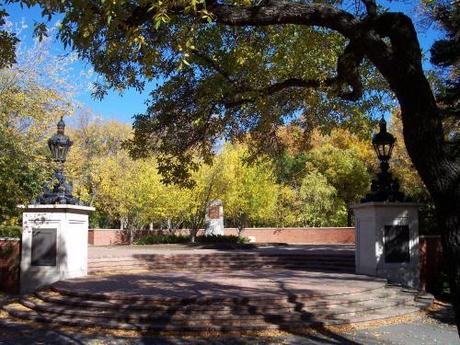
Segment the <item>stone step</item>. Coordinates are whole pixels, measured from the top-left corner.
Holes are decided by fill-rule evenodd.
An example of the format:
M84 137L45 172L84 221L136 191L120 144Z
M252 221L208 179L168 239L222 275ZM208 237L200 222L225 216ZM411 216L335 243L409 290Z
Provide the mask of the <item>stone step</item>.
M401 289L391 287L387 289L384 281L375 279L377 284L370 287L364 287L353 292L349 291L329 294L319 293L304 294L300 293L290 293L282 295L276 294L262 294L242 296L232 296L194 295L190 297L163 296L136 294L132 293L102 292L89 291L74 289L71 284L69 288L59 283L50 286L49 290L60 295L65 298L73 297L81 300L84 299L95 301L102 301L124 303L132 304L137 303L143 304L154 303L162 305L181 304L212 304L216 303L223 304L228 303L233 304L247 304L248 302L265 304L278 302L298 302L337 299L359 295L372 294L376 292L387 291L398 291Z
M89 262L87 267L91 268L121 266L147 265L153 267L159 266L168 267L222 267L220 266L229 267L248 267L257 266L259 267L267 265L272 266L284 266L288 265L297 266L339 266L354 267L355 263L351 261L348 262L344 261L291 261L290 260L282 261L265 260L255 261L250 260L238 262L228 261L230 262L213 261L205 262L201 261L193 262L195 261L183 262L171 262L163 261L155 262L140 260L131 260L127 261L102 261L94 263Z
M213 310L207 310L205 306L202 310L189 310L178 307L157 311L128 311L124 309L117 310L109 309L104 309L70 308L30 299L24 299L20 302L25 306L37 312L57 315L67 315L82 318L107 319L130 322L156 322L198 320L220 320L224 321L235 320L260 321L268 320L291 321L301 321L306 318L319 318L336 317L343 314L352 315L359 313L368 312L383 308L394 307L398 308L404 306L413 305L413 296L408 297L398 297L386 298L386 302L383 305L381 299L372 299L341 304L333 304L329 305L323 304L308 307L291 305L291 308L258 309L247 305L227 306L227 309L222 309L217 312Z
M285 254L253 254L245 252L243 252L236 254L218 254L220 253L205 254L133 254L126 256L110 256L92 257L88 260L92 262L104 261L121 260L140 259L152 261L158 260L162 261L166 260L168 261L211 260L222 260L226 261L235 260L239 260L243 261L248 260L275 260L273 259L282 260L354 260L354 254Z
M138 256L132 256L121 258L90 258L88 261L93 264L112 262L119 262L142 261L154 263L176 263L186 264L191 262L195 263L199 262L204 263L235 263L258 262L354 262L354 257L327 257L323 256L311 257L283 256L285 257L269 256L264 257L249 255L242 255L239 257L228 258L220 257L213 257L209 255L205 257L196 257L199 255L183 255L175 257L162 256L160 257L155 256L155 257L140 255Z
M297 270L312 270L317 271L321 270L333 272L354 273L355 266L354 259L350 260L334 260L322 258L318 260L312 260L300 259L290 260L289 255L286 255L286 259L281 260L271 257L256 260L252 260L254 255L240 255L251 258L246 260L227 260L213 259L211 255L207 255L205 260L196 260L195 255L182 255L180 260L175 261L162 258L161 260L153 261L147 259L127 257L129 258L115 258L108 260L104 260L90 261L88 265L88 272L93 275L110 274L134 270L168 271L187 270L211 271L225 271L245 269L275 269L279 268ZM190 256L190 260L187 260L182 257Z
M289 330L319 325L333 325L353 323L377 320L400 316L418 311L421 306L400 306L396 308L393 306L388 306L381 308L368 311L355 312L351 314L327 315L323 318L315 318L308 315L301 320L288 320L280 318L265 319L262 321L257 320L249 322L243 319L235 320L221 320L217 319L211 320L168 320L164 322L144 322L140 323L130 322L122 322L111 319L102 321L96 318L91 317L79 318L81 317L59 315L48 313L38 313L30 309L23 306L19 308L9 305L3 307L11 316L25 320L50 323L57 325L63 325L81 327L96 327L142 331L169 331L192 332L221 331L219 332L238 332L276 329Z
M144 271L159 272L168 272L175 271L192 272L196 271L205 272L231 272L235 270L248 269L256 270L257 269L276 269L280 268L293 270L296 271L316 271L343 273L354 273L355 271L354 267L347 267L333 266L329 267L319 266L276 266L246 267L197 267L193 269L184 267L154 267L138 265L131 266L109 267L103 267L96 269L88 268L88 275L103 275L105 274L110 275L122 273L136 273Z
M39 299L53 305L68 307L83 307L88 310L99 310L103 309L110 310L143 311L164 311L174 308L192 312L205 310L216 312L227 309L230 307L235 308L239 306L243 308L253 308L253 310L268 310L284 308L288 309L311 308L342 304L346 305L369 300L394 297L398 295L397 289L387 289L383 287L372 291L368 291L353 293L342 296L338 295L316 296L298 296L257 299L235 299L227 301L221 300L213 304L208 299L207 304L200 300L196 301L190 300L178 299L168 302L155 300L151 301L143 299L139 301L131 298L129 301L117 299L101 299L101 296L96 296L96 299L87 297L73 297L69 295L63 295L47 291L41 291L34 293Z
M270 259L255 259L251 258L247 260L185 260L169 260L165 259L159 260L151 260L140 258L130 258L125 260L101 260L95 261L89 260L88 265L94 267L123 264L134 264L143 263L151 265L168 265L175 266L179 265L194 266L199 265L203 266L218 265L239 265L243 266L247 265L268 264L276 265L291 264L312 264L325 265L329 264L344 265L354 265L355 261L353 260L344 260L336 259L338 260L326 259L317 260L303 259L291 259L287 258L282 260Z
M176 265L180 264L187 265L195 265L199 264L204 265L227 265L231 264L238 265L244 265L249 263L256 264L262 264L266 263L271 264L286 264L290 263L294 264L311 263L326 264L330 263L341 264L354 264L354 260L328 259L323 259L319 260L313 259L294 259L286 258L281 260L273 259L259 259L249 258L246 260L223 260L219 259L209 260L187 260L183 259L179 260L170 260L166 259L156 260L151 260L140 258L129 258L125 260L101 260L95 261L89 259L88 264L95 266L123 263L137 263L142 262L152 264L165 264Z

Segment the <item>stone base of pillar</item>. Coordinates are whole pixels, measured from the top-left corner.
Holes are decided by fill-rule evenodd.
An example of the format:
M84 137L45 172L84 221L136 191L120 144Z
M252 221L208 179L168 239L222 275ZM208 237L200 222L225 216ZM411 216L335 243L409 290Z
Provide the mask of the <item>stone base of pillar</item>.
M418 211L419 204L398 202L369 202L353 205L356 221L356 252L355 257L356 273L385 278L392 282L419 289L420 284L419 261Z
M30 205L23 208L23 222L20 285L20 293L31 292L42 286L50 284L63 279L87 276L88 238L88 216L95 208L84 206L55 204L57 205Z

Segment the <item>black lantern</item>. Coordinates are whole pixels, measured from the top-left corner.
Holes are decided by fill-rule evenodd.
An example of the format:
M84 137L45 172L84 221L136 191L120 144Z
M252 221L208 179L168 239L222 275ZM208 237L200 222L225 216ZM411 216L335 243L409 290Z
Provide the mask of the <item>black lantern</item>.
M380 131L373 136L372 143L379 160L382 162L387 162L391 157L392 151L396 140L394 136L387 132L386 123L382 115L381 121L380 119L379 123Z
M372 143L375 151L380 162L380 171L377 175L377 179L372 180L371 189L371 193L368 193L362 202L381 201L403 201L407 200L403 193L399 191L400 186L399 181L395 178L393 178L391 172L389 172L389 161L391 157L394 145L396 141L395 137L391 134L387 132L386 122L383 116L379 122L379 132L374 135L372 139Z
M57 125L57 133L52 136L48 141L48 145L51 152L55 161L63 163L66 161L66 158L70 148L73 143L68 136L64 134L65 128L65 124L62 117L61 118Z
M48 146L54 159L58 165L55 171L53 179L45 185L43 194L34 202L41 204L77 204L80 202L72 196L72 186L66 182L66 178L64 172L63 165L66 160L68 152L73 143L67 135L65 135L65 124L62 117L61 118L57 125L57 133L52 136L48 141Z

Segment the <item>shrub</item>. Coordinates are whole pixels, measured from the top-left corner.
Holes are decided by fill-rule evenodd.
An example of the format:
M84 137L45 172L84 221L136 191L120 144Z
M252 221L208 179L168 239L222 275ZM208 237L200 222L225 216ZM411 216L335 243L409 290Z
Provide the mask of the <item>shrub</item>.
M169 244L186 243L190 243L191 239L191 235L176 235L157 234L145 236L133 242L138 245L159 244ZM200 236L196 237L196 243L199 244L201 243L206 244L220 243L237 244L245 244L249 242L249 239L244 237L240 237L233 235L224 236L218 235L210 235L208 236Z
M22 228L20 226L12 225L0 225L0 237L19 238L21 237Z
M209 235L207 236L200 236L196 238L197 243L225 243L242 244L249 243L249 239L245 237L239 237L235 235Z
M173 235L175 234L170 235L166 234L157 234L153 235L148 235L143 237L133 242L138 245L159 244L167 244L182 243L186 243L190 242L191 238L191 236L179 235Z

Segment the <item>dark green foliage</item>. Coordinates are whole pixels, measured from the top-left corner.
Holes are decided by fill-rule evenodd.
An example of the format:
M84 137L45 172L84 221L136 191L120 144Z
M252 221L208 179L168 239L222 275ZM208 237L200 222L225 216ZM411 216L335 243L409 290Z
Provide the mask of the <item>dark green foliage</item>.
M102 228L103 229L117 228L120 224L109 216L107 213L102 210L98 209L97 209L89 215L89 227L92 229Z
M206 236L198 236L197 238L197 242L200 243L229 243L240 244L244 244L249 242L248 238L236 236L236 235L210 235Z
M140 245L157 244L168 244L185 243L189 243L191 238L191 236L187 235L172 235L158 234L154 234L156 235L151 235L145 236L135 241L134 244Z
M182 244L191 242L191 235L177 235L157 234L155 235L151 235L145 236L134 242L138 245L161 244ZM195 242L198 244L202 243L203 244L226 243L229 244L243 244L248 243L248 239L243 237L239 237L235 235L222 236L216 235L212 235L208 236L197 236Z
M33 153L28 151L24 146L18 145L19 141L0 130L0 223L18 215L17 205L29 203L42 189L43 182L45 179L46 173L43 166L39 164L34 164Z
M15 51L16 45L19 41L15 34L12 33L5 30L0 30L0 68L11 66L16 60ZM5 23L5 19L8 15L5 10L0 7L0 29Z
M307 155L303 152L295 155L290 155L285 153L278 157L275 162L276 166L277 177L278 183L287 184L293 186L299 186L302 180L305 176L307 172L305 168L305 164L307 160Z
M435 4L432 11L434 19L441 25L446 32L446 37L435 42L430 50L431 54L431 62L441 68L444 75L444 84L438 92L437 99L441 104L441 111L445 118L454 118L457 122L457 126L456 130L458 131L458 121L460 117L460 3L454 0L453 4L441 2Z
M12 225L0 225L0 237L15 238L21 237L22 228L20 226Z

